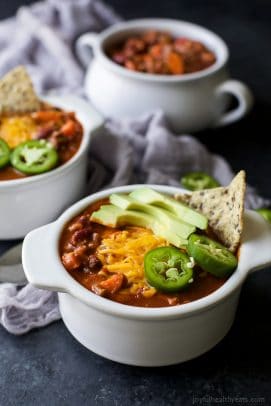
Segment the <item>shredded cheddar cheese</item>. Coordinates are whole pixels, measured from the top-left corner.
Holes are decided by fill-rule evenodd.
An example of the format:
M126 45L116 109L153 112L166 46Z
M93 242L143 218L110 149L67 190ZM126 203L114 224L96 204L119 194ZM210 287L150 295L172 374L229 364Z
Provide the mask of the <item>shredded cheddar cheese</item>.
M1 119L0 133L0 137L6 141L10 148L14 148L21 143L30 140L37 129L34 121L31 117L27 116L17 116L13 117L5 117Z
M144 257L147 252L155 248L168 245L168 242L162 238L153 234L151 230L139 227L127 227L125 230L112 233L107 237L103 238L100 245L97 250L98 257L107 271L114 273L121 273L125 275L128 281L128 289L130 293L135 294L140 290L145 297L150 297L154 295L156 291L156 289L148 285L144 277Z

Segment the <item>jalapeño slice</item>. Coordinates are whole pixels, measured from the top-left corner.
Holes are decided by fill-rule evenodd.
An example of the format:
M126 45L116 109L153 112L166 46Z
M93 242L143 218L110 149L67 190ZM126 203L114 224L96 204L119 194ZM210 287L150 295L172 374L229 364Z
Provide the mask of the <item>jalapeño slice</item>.
M7 143L1 138L0 139L0 168L4 167L5 166L9 163L10 157L10 149Z
M23 143L16 147L11 154L10 160L13 167L22 172L29 175L40 174L46 172L50 170L56 166L58 160L58 156L57 152L50 143L44 140L31 140Z
M225 247L219 243L203 235L193 234L189 237L187 251L188 249L188 254L192 256L196 262L203 270L212 274L217 277L223 278L228 276L234 271L238 264L237 258Z
M207 174L203 172L192 172L187 174L181 178L181 184L187 189L193 191L207 189L218 187L221 185L214 179L214 178Z
M185 253L174 247L160 247L147 252L144 258L144 264L145 276L149 284L161 291L168 292L176 292L183 289L193 282L193 269L189 258Z
M263 208L259 209L256 209L257 212L266 220L270 223L271 223L271 209Z

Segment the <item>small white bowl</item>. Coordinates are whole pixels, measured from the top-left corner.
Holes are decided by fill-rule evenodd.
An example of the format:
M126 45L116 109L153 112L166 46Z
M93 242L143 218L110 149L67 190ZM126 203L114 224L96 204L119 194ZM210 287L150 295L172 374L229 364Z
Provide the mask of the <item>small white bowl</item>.
M59 296L60 311L64 322L73 336L86 347L96 353L109 359L130 365L149 366L160 366L180 363L203 354L217 344L228 332L233 322L241 288L249 272L262 268L271 263L271 227L258 213L246 210L245 216L244 231L240 253L238 267L224 285L213 293L197 301L172 307L154 308L135 307L118 303L96 295L85 288L72 278L62 265L59 254L59 241L62 230L66 223L92 203L108 196L112 193L129 192L143 185L131 185L111 189L94 194L80 201L64 212L57 221L33 231L27 235L24 241L22 255L23 265L28 281L39 288L61 292ZM174 187L150 185L155 190L173 195L182 191Z
M78 119L83 126L83 138L79 149L75 155L66 163L53 170L46 173L25 178L6 181L0 181L0 240L14 239L23 237L31 230L56 219L63 210L82 196L86 185L87 154L92 132L103 124L103 118L93 109L89 103L75 96L61 96L49 95L41 99L63 109L69 111L74 111Z
M156 109L162 109L173 129L179 132L192 132L201 130L208 127L223 126L238 120L249 111L253 103L252 93L246 85L239 81L230 79L228 68L229 53L226 44L219 36L203 27L183 21L167 19L141 19L118 23L105 30L100 34L90 33L83 34L76 43L76 49L79 58L88 68L85 80L85 92L99 111L104 115L117 118L127 116L136 117L140 114ZM147 30L157 30L170 32L174 37L183 36L203 42L206 46L216 54L217 60L213 65L206 69L194 73L179 75L159 75L131 71L115 63L107 56L105 51L113 44L126 38ZM226 113L230 95L234 96L238 102L237 107Z

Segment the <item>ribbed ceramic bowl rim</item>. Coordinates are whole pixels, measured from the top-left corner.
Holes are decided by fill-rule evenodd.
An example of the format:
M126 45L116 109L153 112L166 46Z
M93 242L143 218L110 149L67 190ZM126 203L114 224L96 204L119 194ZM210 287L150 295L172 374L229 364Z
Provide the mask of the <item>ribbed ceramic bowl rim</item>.
M249 269L239 264L238 267L227 281L218 289L209 295L195 301L188 303L169 307L151 308L140 307L122 304L99 296L86 289L68 273L62 264L59 253L59 240L64 227L72 218L81 212L89 205L100 199L107 197L112 193L127 193L138 187L146 187L146 185L130 185L126 186L116 187L99 192L89 196L79 201L69 208L60 216L58 220L50 225L53 228L49 231L54 234L52 240L56 265L63 278L64 291L68 293L90 306L105 313L116 315L121 317L139 319L168 319L188 316L195 312L199 313L204 311L208 308L213 307L227 298L234 290L238 289L245 279ZM148 186L166 194L174 195L175 193L186 192L182 189L174 187L157 185L148 185ZM242 257L242 249L245 243L240 247L240 257Z
M229 54L228 48L225 42L215 33L199 25L185 21L172 19L159 19L152 18L148 19L137 19L118 23L106 29L99 35L100 41L100 46L95 49L103 62L108 68L116 73L135 79L156 82L170 82L168 83L177 82L184 82L201 79L209 76L216 72L224 66L228 60ZM197 72L179 75L168 75L152 74L141 72L137 72L131 71L126 68L119 65L110 59L106 54L104 50L104 43L112 36L119 32L127 32L127 37L130 29L131 30L139 28L145 29L152 28L162 29L158 26L168 24L167 30L170 32L170 24L177 24L187 29L197 29L213 37L214 41L219 45L219 50L216 46L215 51L217 59L215 63L208 68L202 70Z
M83 132L83 137L79 148L75 154L72 158L62 165L45 173L39 175L35 175L24 178L17 179L11 180L0 181L0 190L10 188L27 185L34 183L38 183L51 178L61 176L63 172L67 171L77 164L80 158L88 147L89 143L89 139L87 135L85 129ZM46 96L40 98L42 99L46 100ZM47 96L50 98L50 95ZM59 97L61 96L56 96Z

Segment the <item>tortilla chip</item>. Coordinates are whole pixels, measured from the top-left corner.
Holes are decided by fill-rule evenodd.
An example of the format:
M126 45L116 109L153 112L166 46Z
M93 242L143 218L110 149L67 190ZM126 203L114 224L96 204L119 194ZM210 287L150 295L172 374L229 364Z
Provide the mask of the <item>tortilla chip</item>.
M177 199L182 201L192 208L198 211L207 217L210 227L221 243L225 245L231 252L235 252L239 245L241 240L241 236L243 228L243 218L245 194L246 185L245 178L245 171L240 171L232 181L228 187L221 187L199 191L195 191L188 195L179 195Z
M14 113L20 113L36 111L40 109L41 104L34 90L32 82L24 66L19 66L14 69L5 75L0 81L0 113L7 113L5 114Z

